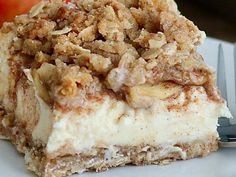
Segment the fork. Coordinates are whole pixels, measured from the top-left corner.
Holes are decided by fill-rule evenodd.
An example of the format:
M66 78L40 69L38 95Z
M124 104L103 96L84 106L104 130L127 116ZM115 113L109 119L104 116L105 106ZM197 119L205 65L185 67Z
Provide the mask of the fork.
M219 120L220 127L219 125L218 130L220 137L220 143L219 143L221 147L236 147L236 124L233 124L228 118L222 117ZM223 97L227 102L228 100L226 79L225 68L225 63L223 49L222 45L220 44L218 48L218 55L217 74L217 84L220 91ZM235 89L236 87L236 42L234 45L234 77Z

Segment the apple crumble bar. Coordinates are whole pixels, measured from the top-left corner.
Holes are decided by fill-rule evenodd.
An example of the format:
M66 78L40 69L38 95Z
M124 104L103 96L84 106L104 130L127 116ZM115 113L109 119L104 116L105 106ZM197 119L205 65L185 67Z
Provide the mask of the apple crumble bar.
M174 0L44 0L32 8L28 14L17 16L14 21L3 25L0 31L0 106L0 137L9 139L16 147L18 151L25 154L25 158L28 169L43 177L60 177L91 170L100 171L113 167L128 164L142 165L147 164L165 164L175 160L183 160L206 155L217 150L219 137L216 129L218 117L223 116L230 117L230 113L224 101L217 90L214 71L206 65L201 55L197 51L197 47L204 41L205 33L201 31L189 20L179 13Z

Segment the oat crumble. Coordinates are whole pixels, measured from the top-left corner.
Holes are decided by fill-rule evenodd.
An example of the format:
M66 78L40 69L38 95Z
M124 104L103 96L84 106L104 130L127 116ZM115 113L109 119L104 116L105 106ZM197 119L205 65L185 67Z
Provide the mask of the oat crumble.
M196 51L197 46L202 43L205 36L204 32L200 31L193 23L180 14L173 0L167 0L92 0L88 1L80 0L69 1L55 0L43 1L31 9L29 14L16 17L14 23L5 23L1 31L6 31L9 27L15 29L17 36L13 41L11 48L11 54L15 56L20 56L24 68L32 68L33 72L33 76L42 93L40 94L45 101L55 100L60 103L66 100L74 100L74 104L83 105L82 101L76 102L75 99L86 100L88 93L95 96L97 92L107 89L127 95L129 88L140 85L155 85L166 81L170 81L182 85L202 85L213 95L217 95L215 88L215 80L213 71L206 66L202 58Z

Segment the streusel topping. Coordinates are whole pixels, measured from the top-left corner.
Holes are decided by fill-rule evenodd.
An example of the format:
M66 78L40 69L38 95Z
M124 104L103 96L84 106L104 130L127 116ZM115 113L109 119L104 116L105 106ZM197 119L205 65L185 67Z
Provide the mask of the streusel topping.
M66 104L70 106L83 106L88 98L95 95L103 90L107 90L124 95L124 99L128 94L128 90L133 87L141 85L156 85L162 82L170 81L183 86L200 85L204 86L210 94L217 95L214 82L214 72L206 66L202 58L196 51L196 47L203 42L205 36L204 32L200 31L193 23L180 14L173 0L78 0L70 1L52 0L50 1L43 1L33 7L29 13L16 17L14 23L5 23L2 29L3 32L10 28L15 29L17 34L12 44L11 50L12 56L22 59L23 68L31 68L33 77L41 92L41 96L45 101L50 102L53 100L60 104Z

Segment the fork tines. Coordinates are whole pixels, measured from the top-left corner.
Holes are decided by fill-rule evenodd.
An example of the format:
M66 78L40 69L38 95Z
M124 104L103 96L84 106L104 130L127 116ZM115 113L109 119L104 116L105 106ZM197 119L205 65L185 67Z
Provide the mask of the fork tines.
M234 43L234 75L235 89L235 107L236 105L236 43ZM233 116L236 116L236 109L235 111L235 115Z
M219 125L218 129L221 139L220 145L223 147L235 147L236 145L236 125L234 124L233 124L235 120L229 121L229 119L225 118L220 118L219 121L220 127ZM222 45L220 44L218 48L218 56L217 75L217 84L220 91L222 95L226 101L228 100L227 89L226 76L225 67L225 63L223 49ZM236 88L236 42L234 45L234 76L235 90ZM235 115L236 113L234 113L234 117L235 119Z
M226 81L225 64L223 49L222 44L220 44L218 48L218 55L217 72L217 84L222 96L223 96L223 97L227 102L227 92Z

